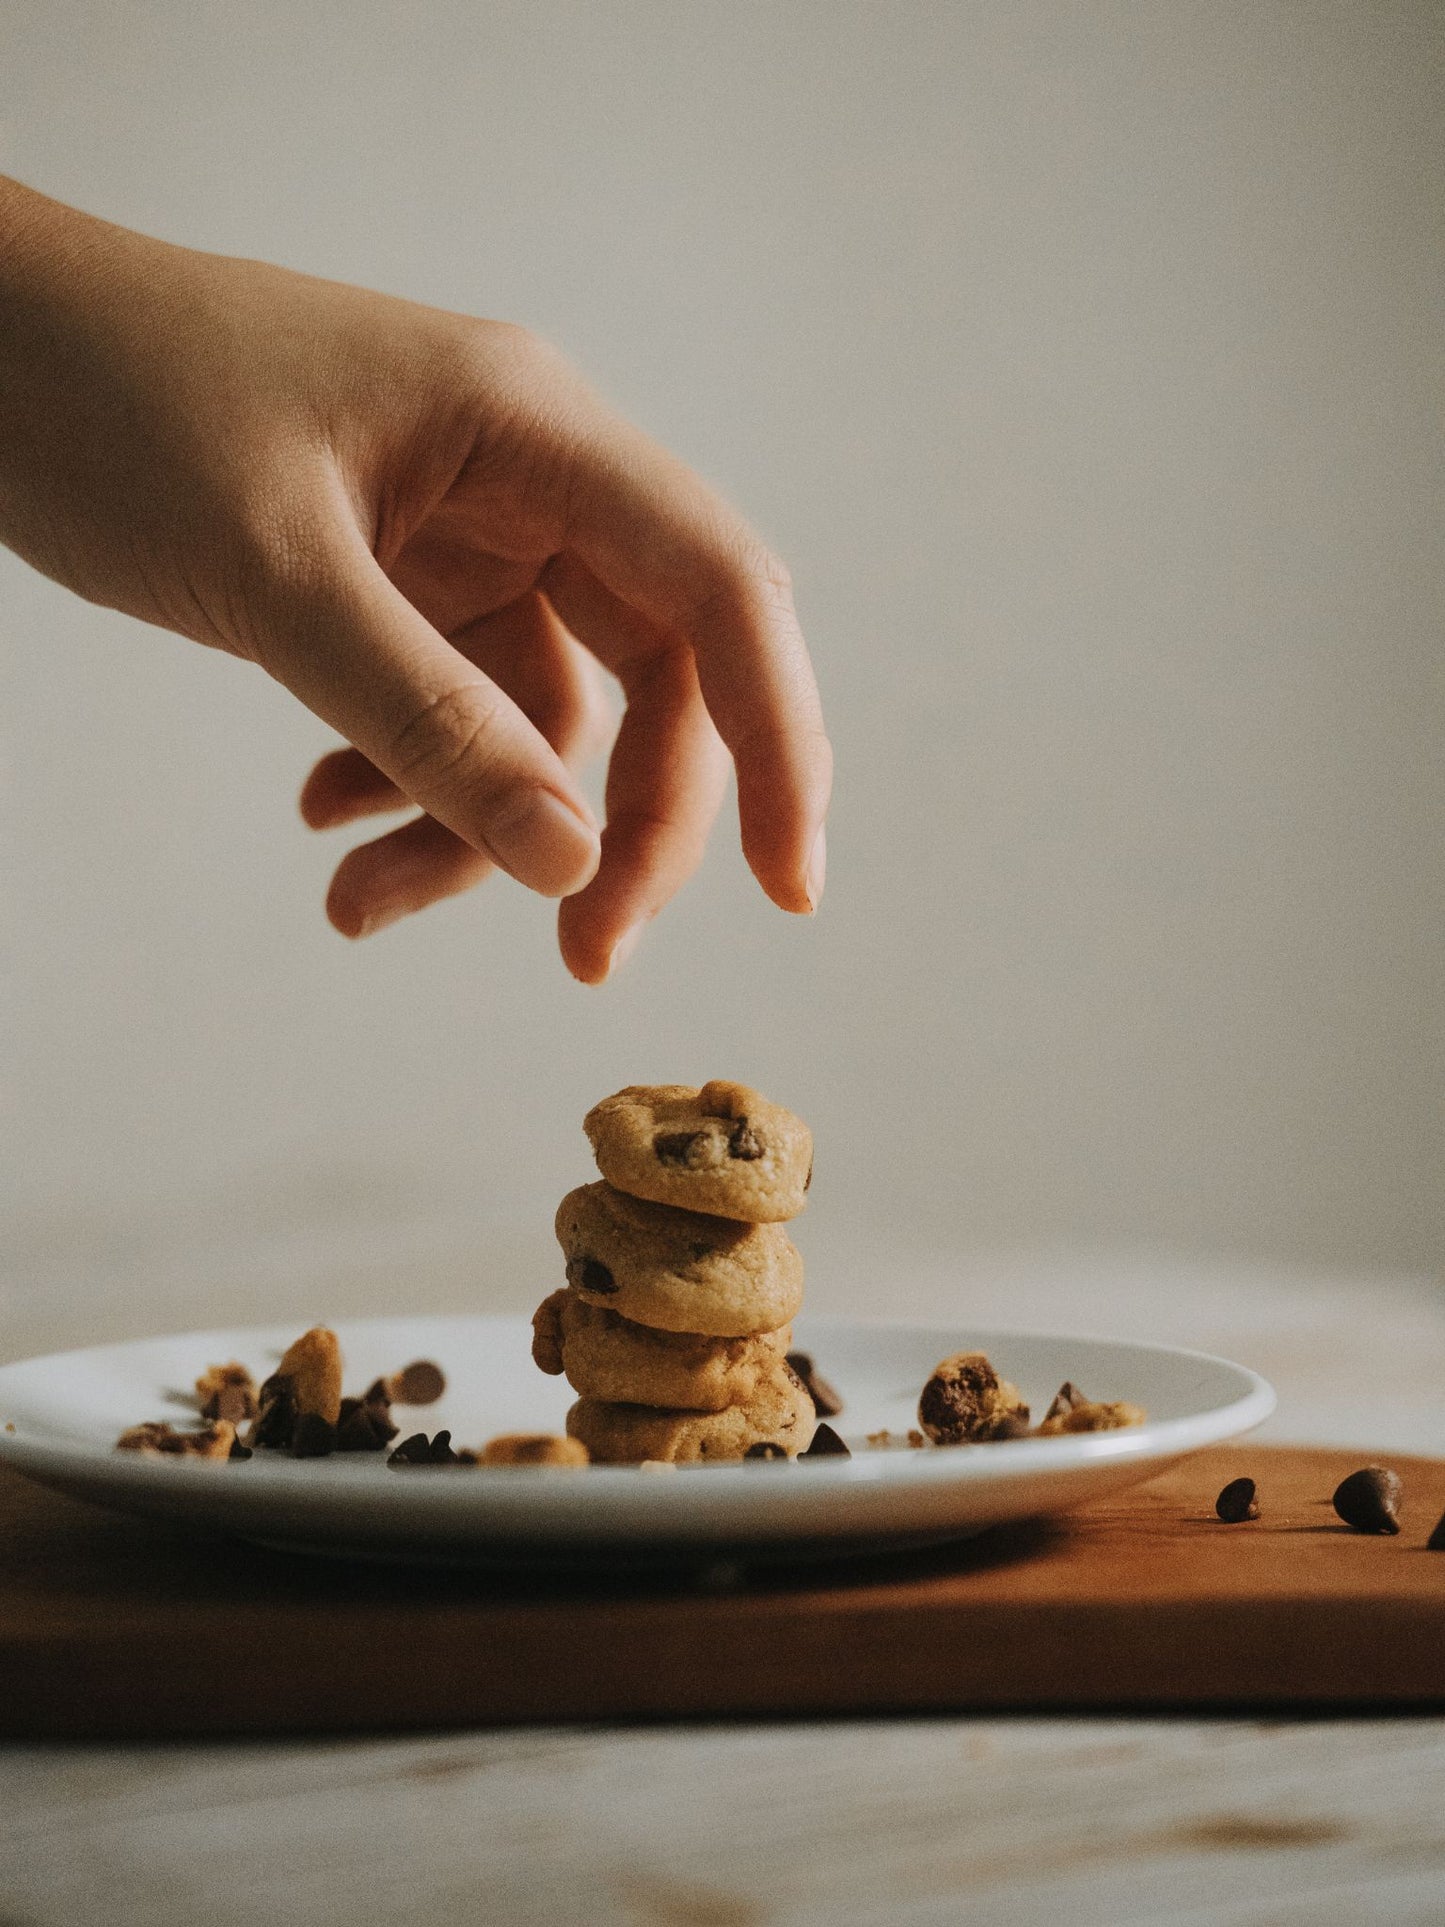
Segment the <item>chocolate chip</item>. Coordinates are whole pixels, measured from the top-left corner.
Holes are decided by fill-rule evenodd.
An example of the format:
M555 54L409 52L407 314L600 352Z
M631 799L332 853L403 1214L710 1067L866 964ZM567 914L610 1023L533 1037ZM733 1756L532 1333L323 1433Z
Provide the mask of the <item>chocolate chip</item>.
M1401 1483L1395 1472L1379 1467L1365 1467L1351 1474L1337 1487L1332 1500L1335 1511L1342 1520L1356 1530L1368 1533L1396 1535L1399 1531L1398 1508L1402 1491Z
M728 1138L728 1153L730 1158L741 1161L755 1161L765 1154L765 1142L751 1127L748 1119L744 1116L737 1120Z
M744 1454L744 1459L767 1460L785 1460L788 1455L784 1447L771 1441L759 1441L747 1448Z
M244 1444L237 1438L232 1443L229 1453L229 1459L233 1461L243 1461L250 1460L253 1455L252 1449Z
M1260 1511L1256 1496L1256 1484L1252 1478L1240 1477L1228 1483L1219 1493L1215 1502L1215 1511L1220 1520L1227 1523L1237 1523L1257 1519Z
M1065 1381L1059 1389L1044 1416L1044 1423L1061 1416L1088 1402L1084 1394L1071 1382Z
M811 1398L818 1416L826 1418L840 1414L844 1409L842 1400L834 1388L816 1371L811 1355L799 1350L786 1353L786 1362L796 1375Z
M360 1403L372 1406L378 1405L389 1407L392 1397L389 1381L379 1377L370 1384L362 1395Z
M813 1163L811 1159L805 1179L803 1189L806 1194L810 1189L813 1178Z
M817 1426L812 1441L800 1457L805 1458L831 1456L851 1457L851 1451L839 1434L829 1425L822 1423Z
M329 1456L336 1448L337 1431L333 1424L317 1413L302 1413L296 1420L291 1439L290 1451L293 1458L315 1458Z
M428 1455L429 1462L435 1465L453 1465L457 1463L457 1455L451 1445L451 1431L443 1429L437 1432L431 1442Z
M390 1466L404 1466L424 1465L431 1462L430 1443L425 1433L419 1432L408 1437L390 1453L387 1462Z
M280 1449L289 1447L296 1422L296 1410L293 1390L289 1378L276 1375L262 1383L259 1394L259 1414L251 1439L252 1445Z
M613 1273L604 1263L588 1256L580 1261L578 1281L581 1289L599 1295L614 1295L618 1289Z
M1431 1533L1426 1543L1428 1550L1445 1551L1445 1513L1441 1518Z
M363 1399L346 1398L342 1400L337 1430L336 1449L340 1451L381 1451L397 1434L399 1429L390 1419L388 1406Z
M428 1360L419 1360L411 1363L385 1381L391 1402L411 1406L429 1405L440 1399L446 1388L446 1378L438 1365Z
M695 1132L659 1133L653 1140L654 1155L660 1163L668 1165L685 1166L695 1162L694 1152L705 1141L706 1133Z

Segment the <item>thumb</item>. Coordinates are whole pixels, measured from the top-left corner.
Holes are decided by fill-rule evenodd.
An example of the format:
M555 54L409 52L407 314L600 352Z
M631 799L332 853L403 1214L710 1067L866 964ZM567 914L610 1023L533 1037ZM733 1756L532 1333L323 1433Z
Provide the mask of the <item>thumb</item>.
M341 733L417 805L522 883L546 897L563 897L585 886L598 866L600 846L597 824L583 795L545 738L506 693L448 643L389 581L359 537L343 534L313 587L283 599L267 621L268 636L260 651L265 667L309 708Z

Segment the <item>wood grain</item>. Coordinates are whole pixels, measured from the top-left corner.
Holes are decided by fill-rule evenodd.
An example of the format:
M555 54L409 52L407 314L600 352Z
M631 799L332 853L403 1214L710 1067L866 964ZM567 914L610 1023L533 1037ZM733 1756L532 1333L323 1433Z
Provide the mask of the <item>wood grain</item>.
M339 1732L541 1720L965 1709L1445 1706L1445 1557L1423 1547L1445 1504L1445 1461L1393 1457L1405 1485L1404 1532L1395 1540L1353 1534L1335 1519L1328 1496L1359 1455L1319 1450L1239 1446L1198 1456L1148 1486L1064 1519L1002 1530L943 1552L766 1575L539 1582L323 1563L183 1537L163 1527L99 1512L6 1475L0 1479L0 1527L8 1556L0 1587L0 1730L10 1737ZM1211 1510L1220 1485L1246 1471L1259 1481L1262 1518L1224 1527Z
M1429 1927L1445 1919L1445 1722L1026 1719L1011 1717L492 1730L394 1739L0 1748L0 1919L26 1927L364 1927L927 1927Z

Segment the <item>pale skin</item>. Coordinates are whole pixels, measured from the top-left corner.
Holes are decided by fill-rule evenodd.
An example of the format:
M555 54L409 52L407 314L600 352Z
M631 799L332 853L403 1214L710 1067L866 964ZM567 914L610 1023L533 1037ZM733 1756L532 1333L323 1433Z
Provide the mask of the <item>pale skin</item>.
M300 797L304 821L320 830L405 810L409 820L346 854L331 881L326 913L343 935L360 938L502 870L559 905L559 941L566 966L584 983L603 982L697 865L734 765L744 853L762 888L785 911L808 914L822 897L831 752L785 569L733 510L684 465L605 406L560 356L521 328L433 309L256 263L186 250L104 223L0 178L0 541L75 593L260 665L347 741L313 768ZM612 730L597 665L619 679L627 704L608 762L605 825L598 826L576 774Z

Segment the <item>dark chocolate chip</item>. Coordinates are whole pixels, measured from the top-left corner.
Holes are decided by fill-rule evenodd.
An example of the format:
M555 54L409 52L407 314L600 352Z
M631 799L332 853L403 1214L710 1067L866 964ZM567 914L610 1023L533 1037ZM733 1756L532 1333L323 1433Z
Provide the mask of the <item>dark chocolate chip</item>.
M337 1433L334 1424L315 1412L299 1414L294 1427L290 1449L294 1458L315 1458L329 1456L336 1448Z
M752 1460L785 1460L788 1456L785 1447L772 1441L759 1441L750 1446L744 1453L744 1458Z
M430 1463L430 1442L425 1433L419 1432L408 1437L389 1454L387 1465L405 1467Z
M751 1126L746 1116L738 1119L729 1135L728 1152L730 1158L741 1161L755 1161L765 1154L765 1142Z
M337 1430L337 1451L381 1451L397 1434L399 1429L390 1419L388 1406L349 1398L342 1401Z
M453 1465L457 1463L457 1455L451 1445L451 1431L444 1429L435 1434L430 1444L428 1456L429 1462L436 1465Z
M613 1295L619 1290L612 1271L600 1261L590 1257L580 1260L580 1283L582 1289L599 1295Z
M370 1384L362 1395L360 1402L367 1405L388 1407L393 1400L388 1380L379 1377Z
M843 1402L837 1392L816 1370L811 1355L799 1350L786 1353L786 1362L799 1379L811 1398L818 1416L826 1418L840 1414L844 1410Z
M1445 1551L1445 1513L1441 1518L1431 1533L1426 1543L1428 1550Z
M259 1414L251 1441L253 1445L285 1450L290 1444L296 1421L296 1408L290 1379L276 1375L264 1382L259 1391Z
M1044 1422L1063 1416L1080 1405L1088 1402L1083 1393L1071 1382L1065 1381L1059 1389L1044 1416Z
M1220 1520L1227 1523L1237 1523L1257 1519L1260 1511L1256 1495L1256 1481L1247 1477L1240 1477L1228 1483L1219 1493L1215 1502L1215 1511Z
M829 1425L822 1423L817 1426L811 1443L799 1457L805 1458L831 1456L851 1457L851 1451L837 1432Z
M253 1455L252 1449L244 1444L238 1438L233 1440L228 1456L231 1461L243 1461L250 1460Z
M1399 1531L1398 1509L1402 1491L1401 1483L1395 1472L1379 1467L1365 1467L1349 1475L1334 1491L1332 1502L1337 1515L1355 1530L1368 1533L1396 1535Z
M694 1153L705 1138L705 1132L695 1132L659 1133L653 1140L654 1155L659 1162L666 1165L685 1166L695 1162Z
M1030 1412L1028 1406L1024 1405L1007 1412L992 1423L984 1436L990 1441L997 1442L1026 1436L1030 1429Z
M428 1405L440 1399L447 1388L445 1377L439 1366L428 1360L418 1360L409 1364L385 1382L392 1402L410 1406Z

